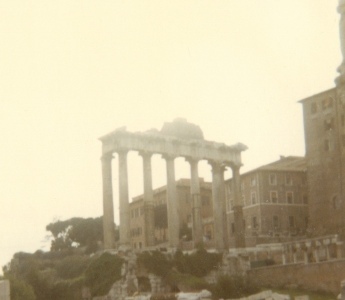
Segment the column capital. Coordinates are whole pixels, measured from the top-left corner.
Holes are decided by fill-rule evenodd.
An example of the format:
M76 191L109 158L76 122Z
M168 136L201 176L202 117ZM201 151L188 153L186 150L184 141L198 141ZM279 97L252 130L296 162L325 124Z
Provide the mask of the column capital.
M168 161L169 160L170 160L174 161L176 158L176 156L174 155L168 154L164 154L163 153L162 158Z
M225 165L230 168L234 171L234 170L238 170L244 165L242 164L228 163L227 163Z
M185 157L185 161L189 162L191 165L194 164L198 164L198 162L202 159L195 157Z
M101 156L101 161L103 162L110 161L114 158L113 153L106 153Z
M212 172L216 171L223 172L225 171L228 166L224 162L220 161L209 160L208 163L209 164L210 164L212 168Z
M123 148L118 148L120 149L116 149L116 153L118 153L118 155L127 155L127 154L129 151L129 149Z
M154 153L147 151L140 151L139 150L138 155L146 158L151 158Z

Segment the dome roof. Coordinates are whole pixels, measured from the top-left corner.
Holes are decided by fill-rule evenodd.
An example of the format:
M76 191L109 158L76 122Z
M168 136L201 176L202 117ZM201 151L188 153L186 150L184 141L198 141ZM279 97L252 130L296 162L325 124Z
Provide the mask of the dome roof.
M187 120L182 118L178 118L174 120L172 121L174 122L165 122L161 130L161 133L168 136L173 136L181 139L200 140L204 140L203 133L200 127L197 125L187 122Z

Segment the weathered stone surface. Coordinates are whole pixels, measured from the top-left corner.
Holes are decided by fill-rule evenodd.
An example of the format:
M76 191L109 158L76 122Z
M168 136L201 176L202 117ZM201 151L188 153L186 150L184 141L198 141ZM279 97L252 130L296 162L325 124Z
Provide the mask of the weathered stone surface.
M102 145L102 152L104 158L118 152L119 162L119 191L120 213L120 245L128 245L130 241L129 230L130 226L128 190L127 155L128 151L138 151L144 158L144 201L148 203L152 201L152 183L150 158L152 154L160 154L164 157L183 157L191 163L191 179L193 238L195 247L203 241L203 235L200 204L200 193L198 171L198 161L205 160L236 169L236 176L237 190L239 190L239 169L241 165L241 152L248 148L240 143L232 146L205 140L200 127L181 119L177 119L170 123L165 123L161 131L153 130L142 132L128 132L124 126L100 138ZM176 198L172 187L169 183L169 232L170 246L177 248L179 237L178 207L172 202ZM219 212L221 207L216 206L218 220L216 232L217 236L217 247L223 251L225 239L222 223L223 215ZM109 164L103 167L103 172L108 174L104 178L104 193L105 197L104 210L112 205L112 200L109 181ZM154 241L153 228L153 213L145 215L147 225L145 228L146 246L153 246ZM237 227L237 236L244 234L241 226L243 216L236 211L235 215ZM224 193L220 189L224 189L221 178L216 176L218 194L220 199ZM104 214L104 224L110 224L113 220L111 214ZM244 247L244 238L237 238L236 247ZM174 174L173 170L168 170L167 176L170 184ZM172 159L167 161L167 167L173 168ZM105 243L106 250L113 241ZM239 203L239 193L234 199ZM105 237L110 236L109 232L104 232ZM108 230L108 226L104 226L104 230Z
M9 280L1 280L0 283L0 300L10 300L10 284Z

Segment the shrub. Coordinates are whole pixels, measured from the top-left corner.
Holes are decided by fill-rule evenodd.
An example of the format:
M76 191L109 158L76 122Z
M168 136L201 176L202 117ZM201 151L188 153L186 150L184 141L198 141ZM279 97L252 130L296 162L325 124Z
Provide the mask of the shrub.
M178 271L182 273L187 273L193 275L197 277L202 277L207 275L208 273L217 268L220 263L222 258L221 254L213 253L208 253L205 249L201 248L194 253L190 255L186 254L185 256L182 252L176 252L175 256L174 263Z
M217 282L211 289L214 299L227 298L238 298L252 294L258 292L258 288L253 285L245 280L244 277L238 276L232 276L224 275L218 277Z
M145 252L141 253L138 257L137 262L145 267L149 273L152 273L158 276L164 277L171 271L172 265L173 267L172 261L169 261L165 255L158 251L154 251L152 252Z
M202 278L197 277L189 274L183 274L175 272L171 272L167 278L167 282L172 288L177 287L179 291L180 290L185 292L192 291L198 291L203 289L207 289L209 288L209 284Z
M113 283L122 278L121 277L121 267L123 263L123 259L115 255L112 255L108 253L104 253L98 258L92 261L88 267L85 272L85 282L88 287L90 287L92 296L100 296L104 295L108 293Z
M75 255L71 256L69 256L64 258L56 263L56 270L59 277L63 279L70 279L81 276L87 268L89 263L90 263L90 258L85 256Z

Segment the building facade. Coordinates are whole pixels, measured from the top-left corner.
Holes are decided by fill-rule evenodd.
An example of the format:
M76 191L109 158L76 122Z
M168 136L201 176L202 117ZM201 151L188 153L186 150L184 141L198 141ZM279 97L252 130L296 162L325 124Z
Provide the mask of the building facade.
M179 221L180 221L179 228L181 242L191 240L192 224L192 220L191 185L189 179L181 179L176 182L176 188L178 205ZM167 185L153 190L154 218L155 228L154 232L155 240L155 246L160 245L164 246L169 240L169 238L167 204ZM131 246L135 249L140 249L148 246L145 241L144 231L145 233L144 204L144 195L140 195L133 198L133 200L130 204L130 232ZM200 189L201 211L203 230L203 235L206 239L213 240L214 236L213 221L212 194L212 184L201 179L199 179Z
M305 236L308 222L308 195L305 158L301 157L291 157L282 157L277 161L253 170L241 175L241 189L243 205L244 232L247 247L253 246L263 243L287 241L297 237ZM230 247L233 247L233 240L235 232L233 211L232 179L226 181L226 205L230 242Z
M330 234L338 234L343 241L345 237L345 164L345 0L339 0L338 11L340 14L339 31L340 35L340 46L343 60L337 70L340 74L335 80L335 87L326 91L311 96L300 101L303 105L304 127L307 165L309 197L309 215L310 217L309 228L313 236L320 236Z
M344 219L345 209L344 198L345 178L344 174L345 170L344 166L345 160L345 113L344 104L339 95L339 91L336 87L300 101L303 106L304 125L308 179L309 193L310 201L309 208L310 222L309 227L313 236L319 236L329 234L344 234ZM320 223L320 219L325 220Z
M241 188L243 211L243 223L246 246L255 246L256 244L288 241L305 236L308 222L308 195L306 171L306 163L304 157L282 157L277 161L241 175ZM181 242L189 241L188 230L192 230L192 212L190 186L190 179L181 179L176 182L180 220L180 234ZM212 184L200 179L201 199L201 210L203 229L203 239L206 247L214 247L214 221L212 203ZM164 186L154 190L155 222L155 245L163 245L169 241L167 218L167 190ZM144 235L145 230L143 194L134 198L130 205L131 225L131 243L133 248L139 248L146 247ZM229 240L225 242L229 248L235 247L235 232L233 202L233 183L231 178L225 182L225 192L224 213L225 217L224 230L228 234Z

